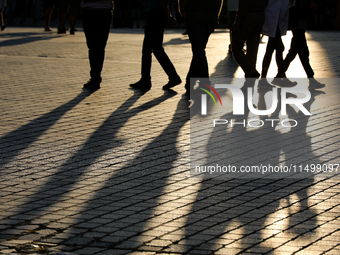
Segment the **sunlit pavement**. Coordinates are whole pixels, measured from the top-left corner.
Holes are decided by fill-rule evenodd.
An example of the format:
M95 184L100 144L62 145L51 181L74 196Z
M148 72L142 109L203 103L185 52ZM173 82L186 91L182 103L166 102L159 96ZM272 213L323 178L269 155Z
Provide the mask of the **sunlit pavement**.
M129 84L139 80L143 30L112 30L107 47L101 89L92 93L81 88L90 76L85 39L81 29L74 35L43 32L40 28L8 28L0 34L0 113L1 119L0 142L0 230L0 254L14 254L29 252L43 254L273 254L340 254L340 178L288 179L257 179L209 180L190 177L189 167L190 131L188 98L184 96L184 82L170 91L161 90L168 79L155 59L152 68L152 89L146 93L129 89ZM311 54L311 63L317 78L332 78L333 82L318 92L310 108L313 113L301 138L292 138L280 152L278 163L298 158L295 164L307 164L310 157L326 164L340 164L339 107L339 88L335 78L340 78L339 31L316 32L310 31L307 36ZM213 83L221 83L227 78L241 78L243 73L228 53L229 33L225 30L218 30L211 36L207 49L207 54ZM183 30L169 30L164 37L165 49L184 81L191 59L191 51L188 37L182 35ZM297 57L286 74L293 79L306 76ZM260 43L258 65L260 71L266 43ZM276 67L273 60L268 77L275 77ZM287 52L289 48L290 35L284 38ZM237 146L232 152L237 156Z

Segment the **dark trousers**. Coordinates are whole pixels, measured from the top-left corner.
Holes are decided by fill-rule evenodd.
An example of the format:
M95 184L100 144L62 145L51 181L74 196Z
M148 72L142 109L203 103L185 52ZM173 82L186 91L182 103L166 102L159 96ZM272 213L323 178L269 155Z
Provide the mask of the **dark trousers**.
M110 28L112 20L112 14L110 10L92 10L84 9L82 15L83 23L83 27L89 52L88 53L91 71L90 72L90 77L96 79L100 79L102 69L105 55L105 49L107 42Z
M266 52L263 60L262 67L262 75L261 75L264 79L267 75L267 74L270 64L273 52L276 50L276 62L279 70L283 68L284 60L283 62L283 57L284 45L282 41L281 34L279 28L277 28L276 35L275 37L269 37L268 44L267 42Z
M145 34L143 43L142 56L142 71L141 69L142 80L149 81L151 80L151 76L152 52L156 58L169 78L170 79L177 78L178 76L174 66L165 52L163 46L164 29L167 23L166 19L161 11L154 10L150 12L148 16L147 21L144 32Z
M194 80L190 86L190 78L200 78L200 81L205 83L210 84L209 79L209 71L208 64L205 51L208 40L211 34L216 27L217 23L217 15L213 14L196 12L197 13L187 13L186 21L188 34L191 45L192 51L192 58L189 70L186 79L186 83L185 87L188 91L195 84Z
M279 70L278 77L282 77L285 76L285 72L286 72L291 62L295 59L296 55L298 55L305 71L308 78L312 78L314 76L314 72L310 64L309 59L309 51L305 35L305 29L292 29L293 37L292 37L290 49L284 61L283 69Z
M243 20L240 25L240 29L237 31L232 31L232 50L235 61L238 63L245 73L245 77L249 77L256 72L256 63L259 44L260 36L264 22L264 12L248 12ZM245 42L247 49L246 54L244 54L243 49Z

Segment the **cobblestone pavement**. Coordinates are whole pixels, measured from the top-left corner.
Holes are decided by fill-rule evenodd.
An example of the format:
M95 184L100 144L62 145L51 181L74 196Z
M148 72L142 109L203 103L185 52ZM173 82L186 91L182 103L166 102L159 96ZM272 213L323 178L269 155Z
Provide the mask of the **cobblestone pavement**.
M212 254L340 254L340 178L276 179L234 179L228 180L191 178L189 171L190 130L188 100L184 95L183 84L170 91L161 90L168 79L155 60L152 70L152 89L145 93L129 89L128 85L140 79L140 64L143 30L111 30L104 66L102 88L92 93L81 88L88 78L89 68L84 34L80 29L74 36L45 33L39 28L8 27L0 36L0 114L1 118L0 141L0 254L36 253L45 254ZM339 103L340 52L338 48L340 33L332 31L320 32L311 31L307 35L311 53L311 63L318 78L333 79L322 91L313 95L312 116L305 124L303 133L296 137L287 137L285 147L257 154L257 149L249 147L248 151L252 158L261 157L271 158L273 153L278 152L279 162L289 161L298 164L314 159L326 164L340 164ZM242 77L243 73L228 53L229 33L221 28L212 35L207 49L213 83L234 77ZM190 44L187 37L181 35L182 30L168 30L165 35L165 49L184 80L191 58ZM304 71L296 59L287 73L288 77L304 78ZM228 156L236 159L241 154L235 145ZM266 43L261 43L259 57L259 71ZM271 65L269 75L275 75L275 64ZM289 34L285 39L285 46L289 48Z

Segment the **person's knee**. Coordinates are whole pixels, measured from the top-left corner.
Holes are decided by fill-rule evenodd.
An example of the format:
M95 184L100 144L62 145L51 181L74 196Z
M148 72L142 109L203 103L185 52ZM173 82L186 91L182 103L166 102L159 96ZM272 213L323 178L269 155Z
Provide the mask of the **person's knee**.
M165 52L163 47L161 46L162 47L157 46L159 47L154 47L153 49L153 53L156 55L164 54Z
M206 58L206 55L205 48L199 47L194 47L192 48L193 58Z

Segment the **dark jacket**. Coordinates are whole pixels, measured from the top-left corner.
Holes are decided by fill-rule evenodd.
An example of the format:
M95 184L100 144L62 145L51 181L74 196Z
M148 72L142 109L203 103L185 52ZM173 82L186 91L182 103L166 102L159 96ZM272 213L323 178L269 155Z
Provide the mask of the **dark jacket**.
M295 6L291 7L289 11L289 20L288 29L307 29L309 23L309 19L311 14L310 4L314 3L314 1L312 0L296 0L296 2Z

